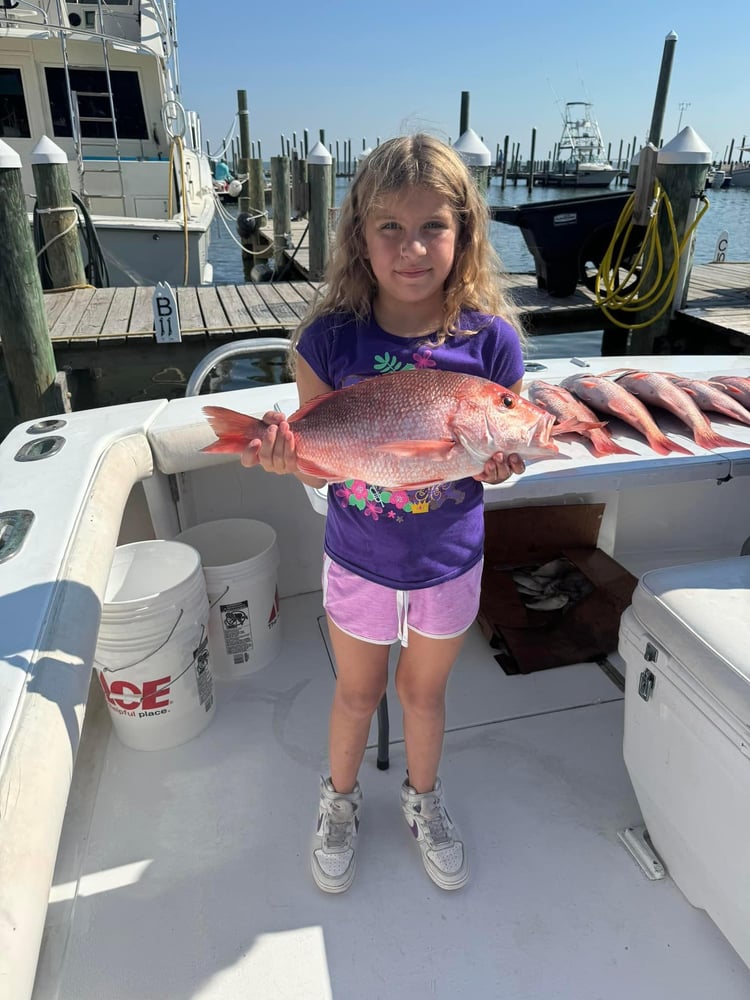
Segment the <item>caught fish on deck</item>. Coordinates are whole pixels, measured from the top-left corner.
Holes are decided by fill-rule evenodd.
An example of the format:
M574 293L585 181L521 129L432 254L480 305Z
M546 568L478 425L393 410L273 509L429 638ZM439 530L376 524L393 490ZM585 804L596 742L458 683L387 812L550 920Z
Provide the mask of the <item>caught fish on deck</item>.
M613 454L635 454L634 452L617 444L605 426L605 422L599 421L595 413L581 400L577 398L566 388L537 380L529 384L528 397L532 402L553 414L561 425L568 426L573 419L579 421L571 430L584 436L590 441L594 454L598 457Z
M603 376L591 375L574 375L562 380L561 385L596 410L616 416L643 434L651 448L659 454L666 455L672 452L691 454L688 449L669 439L660 429L646 406L617 381L613 381Z
M716 412L746 425L750 425L750 411L736 398L726 392L716 384L710 381L667 375L668 378L687 392L694 400L700 409L707 412Z
M299 471L333 483L354 478L393 489L412 489L478 475L492 455L517 453L525 461L556 455L560 450L551 438L555 417L504 387L480 377L449 371L415 369L374 377L312 399L287 418L294 437ZM268 427L262 420L221 407L205 406L203 410L218 440L201 450L210 453L242 453L250 442L263 436Z
M750 378L743 376L713 376L709 382L716 385L729 396L737 400L744 406L750 408Z
M666 376L657 372L634 372L621 375L616 381L633 395L648 403L665 409L672 413L689 428L695 441L699 446L709 450L729 446L747 447L746 443L720 435L713 429L708 419L688 392Z

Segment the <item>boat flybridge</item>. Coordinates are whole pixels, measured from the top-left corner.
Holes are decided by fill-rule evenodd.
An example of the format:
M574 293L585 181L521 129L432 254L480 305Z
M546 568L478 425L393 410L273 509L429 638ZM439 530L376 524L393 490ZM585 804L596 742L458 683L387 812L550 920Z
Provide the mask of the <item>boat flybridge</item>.
M604 144L598 123L593 114L593 106L588 102L582 101L566 102L561 136L557 149L557 155L560 162L566 166L566 184L584 187L608 187L619 173L606 157Z
M215 204L210 163L203 150L198 114L184 109L177 51L177 28L175 0L4 0L0 4L0 137L21 156L25 191L33 193L32 152L43 137L49 138L67 154L73 194L81 199L80 211L89 215L104 254L110 284L202 284L213 280L207 256Z
M485 489L487 519L507 541L520 514L530 515L529 559L563 509L571 523L595 510L593 549L633 580L632 598L609 650L550 669L512 672L478 625L472 627L449 685L442 781L470 852L471 882L458 892L445 893L428 881L399 809L405 754L396 695L390 687L389 771L377 768L378 718L360 776L365 802L356 881L343 896L323 895L312 882L308 854L321 774L326 774L327 720L335 673L319 589L325 499L290 478L242 468L236 457L201 452L214 438L202 414L205 394L172 400L138 402L19 424L0 445L0 992L10 1000L336 1000L391 998L570 1000L746 1000L750 993L750 664L747 639L750 561L741 557L750 537L750 429L717 417L712 424L740 444L706 452L669 413L658 424L691 454L656 455L635 431L613 420L609 429L631 453L594 458L582 440L561 438L561 455L531 464L524 475ZM119 740L93 665L105 592L115 553L138 540L167 541L201 523L240 518L271 525L278 539L281 647L272 663L236 679L216 677L214 718L194 739L160 751L131 750ZM750 373L747 356L534 360L534 377L557 383L568 375L626 366L701 375ZM222 393L221 404L250 414L295 407L295 387L283 384ZM563 551L575 543L570 531L550 540Z

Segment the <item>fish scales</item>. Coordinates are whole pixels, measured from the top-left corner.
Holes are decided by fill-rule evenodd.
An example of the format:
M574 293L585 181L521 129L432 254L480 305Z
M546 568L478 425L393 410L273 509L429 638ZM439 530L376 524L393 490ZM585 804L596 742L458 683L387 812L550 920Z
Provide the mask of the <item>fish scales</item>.
M550 435L554 417L506 388L482 378L458 372L416 369L378 376L310 400L287 419L295 437L298 467L301 472L333 482L351 478L393 489L432 485L482 473L486 461L496 454L518 453L525 461L559 452ZM208 452L240 452L265 433L267 426L259 419L210 405L203 408L219 440L203 449Z

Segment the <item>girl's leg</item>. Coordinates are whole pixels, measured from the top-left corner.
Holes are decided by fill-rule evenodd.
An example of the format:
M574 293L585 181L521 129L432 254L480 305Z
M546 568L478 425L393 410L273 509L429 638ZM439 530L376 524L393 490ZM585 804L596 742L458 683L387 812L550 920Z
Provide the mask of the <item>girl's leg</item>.
M458 889L466 883L469 874L464 845L459 832L445 807L441 783L437 773L442 750L445 721L445 691L449 674L461 647L463 635L442 639L428 638L410 629L408 646L402 650L396 674L396 684L403 710L408 776L401 789L401 803L405 819L419 849L426 872L437 885L446 890Z
M408 646L402 647L395 676L396 687L403 711L403 721L409 783L418 793L431 791L435 786L442 749L445 723L445 695L448 677L462 646L464 635L444 639L429 638L410 629Z
M387 682L389 646L367 642L349 635L338 628L329 617L328 623L336 664L337 678L329 724L329 749L332 783L337 792L349 794L354 788L368 738L371 719L386 689Z

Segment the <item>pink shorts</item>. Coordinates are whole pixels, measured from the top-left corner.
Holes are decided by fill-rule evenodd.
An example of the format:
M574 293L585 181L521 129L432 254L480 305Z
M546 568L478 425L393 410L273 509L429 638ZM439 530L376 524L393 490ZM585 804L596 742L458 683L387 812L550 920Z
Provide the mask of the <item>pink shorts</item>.
M409 628L429 638L452 638L460 635L470 627L478 613L482 571L482 560L461 576L428 588L413 590L396 590L367 580L340 566L325 555L323 569L323 605L330 618L340 630L356 638L378 644L391 644L398 640L406 647Z

